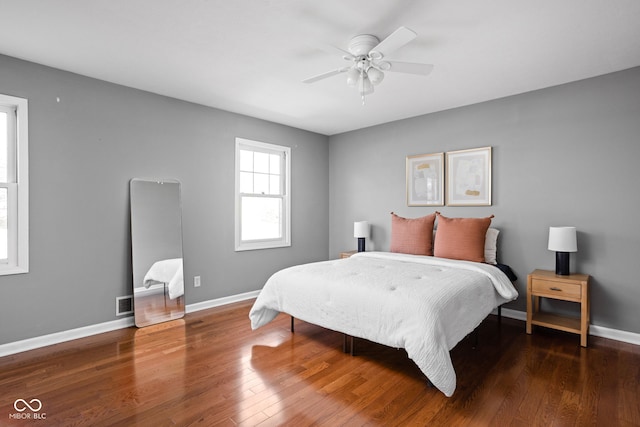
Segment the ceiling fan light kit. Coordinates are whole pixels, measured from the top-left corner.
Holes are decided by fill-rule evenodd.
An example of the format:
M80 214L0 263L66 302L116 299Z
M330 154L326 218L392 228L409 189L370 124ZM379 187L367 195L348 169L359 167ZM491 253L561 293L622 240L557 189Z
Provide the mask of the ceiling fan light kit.
M360 78L360 72L357 68L353 67L347 71L347 84L352 87L356 87Z
M380 84L383 80L385 75L383 71L387 71L423 75L429 75L434 65L388 60L383 60L386 55L404 46L418 35L407 27L400 27L381 42L376 36L366 34L353 37L348 45L348 51L335 48L344 54L343 59L354 62L351 66L337 69L311 77L302 82L311 83L339 74L346 72L348 86L355 87L362 99L363 106L365 96L374 92L374 86Z
M378 85L384 78L384 73L379 69L371 66L367 73L369 79L373 85Z

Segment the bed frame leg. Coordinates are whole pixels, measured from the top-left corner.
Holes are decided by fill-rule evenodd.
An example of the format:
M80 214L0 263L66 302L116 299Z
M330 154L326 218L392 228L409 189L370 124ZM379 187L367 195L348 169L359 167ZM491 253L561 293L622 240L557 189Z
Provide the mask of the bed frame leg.
M292 316L289 317L291 318L290 327L291 333L294 333L295 332L294 327L294 317Z
M474 349L478 346L479 338L479 333L477 327L472 333L473 337L473 341L472 348Z
M502 305L498 306L498 323L501 323L502 317L501 313L502 309Z
M354 344L354 337L343 333L343 353L345 353L349 352L351 356L354 356L355 351Z

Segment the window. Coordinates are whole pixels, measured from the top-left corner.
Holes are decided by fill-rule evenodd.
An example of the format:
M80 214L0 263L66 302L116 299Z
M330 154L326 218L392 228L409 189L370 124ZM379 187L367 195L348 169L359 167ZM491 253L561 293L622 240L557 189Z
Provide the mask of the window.
M290 148L277 145L236 138L236 158L235 175L236 211L235 243L236 251L281 247L291 246L290 231Z
M23 273L28 272L28 176L28 147L27 100L0 94L0 275Z

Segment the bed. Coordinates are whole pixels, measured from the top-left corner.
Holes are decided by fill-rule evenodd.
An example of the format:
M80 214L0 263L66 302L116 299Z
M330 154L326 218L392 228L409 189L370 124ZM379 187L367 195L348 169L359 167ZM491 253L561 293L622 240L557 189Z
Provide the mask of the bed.
M286 313L296 318L354 337L362 338L391 347L403 348L432 384L449 397L455 392L456 376L449 352L459 341L472 332L493 310L519 296L512 283L516 278L510 268L497 262L497 238L500 231L490 227L493 216L482 218L449 218L437 213L418 218L403 218L391 212L391 252L359 252L346 259L319 262L290 267L273 274L262 289L249 314L252 330L270 323L280 313ZM434 227L437 217L439 226Z
M507 276L499 269L492 265L473 262L407 254L380 252L360 252L346 259L313 263L291 267L275 273L266 283L250 311L251 327L256 329L272 321L280 312L329 329L396 348L404 348L431 383L448 397L455 391L456 375L448 352L463 338L471 332L497 307L516 298L518 294Z

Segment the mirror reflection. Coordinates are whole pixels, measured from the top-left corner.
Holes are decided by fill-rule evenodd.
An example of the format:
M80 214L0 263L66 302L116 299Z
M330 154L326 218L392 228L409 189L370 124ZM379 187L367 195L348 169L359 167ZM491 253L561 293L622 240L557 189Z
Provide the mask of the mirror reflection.
M131 179L130 187L133 287L135 325L141 327L184 317L184 292L180 186L177 180L157 180Z

